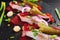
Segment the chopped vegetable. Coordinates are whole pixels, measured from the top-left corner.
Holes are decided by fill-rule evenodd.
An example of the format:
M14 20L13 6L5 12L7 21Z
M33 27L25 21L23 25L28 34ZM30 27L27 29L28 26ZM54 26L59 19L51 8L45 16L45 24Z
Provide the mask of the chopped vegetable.
M29 16L27 16L27 18L32 18Z
M31 40L33 39L27 36L23 36L25 37L20 37L20 39L18 40Z
M11 19L10 23L14 25L22 25L23 24L17 15L15 17L11 18Z
M39 1L37 0L23 0L24 2L28 1L29 2L35 3Z
M15 38L15 36L11 36L10 38Z
M38 33L36 32L33 33L34 37L36 37Z
M13 1L13 2L17 4L17 1Z
M38 33L37 32L39 31L35 30L32 29L31 31L33 32L34 37L36 37Z
M37 30L32 30L32 32L37 32Z
M9 18L7 19L5 19L5 21L10 22L11 19Z
M60 26L60 24L57 24L57 26Z
M0 8L0 12L3 9L3 11L1 17L0 17L0 25L1 25L3 18L4 17L5 9L6 8L6 3L5 2L1 2L1 8ZM4 8L4 9L3 9Z
M10 20L12 19L8 18L8 22L10 22Z
M6 15L4 15L4 18L6 18Z
M18 14L21 15L23 17L28 16L30 14L27 12L22 13Z
M12 1L16 1L18 0L14 0Z
M32 2L35 3L33 2L38 2L38 0L29 0L27 1Z
M20 6L24 6L26 4L22 3L21 2Z
M26 31L30 31L29 27L30 25L26 23L25 23L23 27L23 30Z
M30 26L29 29L32 30L32 26Z
M59 19L60 19L60 14L58 9L56 7L55 9L56 13Z
M56 35L50 35L50 38L56 38L58 36Z

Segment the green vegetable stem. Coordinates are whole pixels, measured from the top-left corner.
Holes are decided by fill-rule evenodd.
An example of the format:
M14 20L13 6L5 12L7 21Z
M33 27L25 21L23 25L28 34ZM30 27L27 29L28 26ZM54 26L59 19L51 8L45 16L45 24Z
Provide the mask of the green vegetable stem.
M56 13L59 19L60 19L60 14L58 9L56 7L55 9Z
M4 16L6 5L6 3L5 2L1 2L0 12L3 8L2 16L1 14L0 21L0 27Z

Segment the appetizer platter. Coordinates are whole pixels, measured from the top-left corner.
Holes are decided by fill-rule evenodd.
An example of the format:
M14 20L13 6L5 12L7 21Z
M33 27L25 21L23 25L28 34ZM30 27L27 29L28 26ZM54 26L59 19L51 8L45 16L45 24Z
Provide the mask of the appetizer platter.
M2 1L1 3L0 12L0 40L60 40L60 20L59 22L60 18L60 13L58 8L52 6L45 3L44 1L40 0L12 0L14 1L9 1L7 5L6 2Z

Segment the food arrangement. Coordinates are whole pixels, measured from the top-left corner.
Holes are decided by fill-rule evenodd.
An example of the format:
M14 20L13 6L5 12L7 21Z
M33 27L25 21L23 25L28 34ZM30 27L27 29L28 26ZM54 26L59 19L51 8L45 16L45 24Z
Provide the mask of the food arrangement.
M5 19L6 22L7 20L9 24L7 25L10 26L10 24L14 25L13 31L17 33L21 31L22 29L22 34L19 40L60 40L60 37L57 35L60 35L60 29L55 27L50 26L53 25L49 23L54 23L55 21L51 14L47 12L48 13L43 13L42 10L43 10L42 7L35 3L36 2L38 2L38 0L32 0L34 1L30 0L22 0L22 2L15 1L11 1L8 6L7 6L5 10L6 14L7 15L3 17L7 17L9 18ZM1 20L2 20L2 18L4 14L3 12L3 14L0 20ZM0 23L1 25L2 21ZM10 37L13 38L15 37ZM57 9L56 8L56 10L57 10ZM57 13L58 13L58 12L57 11ZM49 24L50 24L50 25L49 26ZM22 27L22 28L21 29L21 27Z

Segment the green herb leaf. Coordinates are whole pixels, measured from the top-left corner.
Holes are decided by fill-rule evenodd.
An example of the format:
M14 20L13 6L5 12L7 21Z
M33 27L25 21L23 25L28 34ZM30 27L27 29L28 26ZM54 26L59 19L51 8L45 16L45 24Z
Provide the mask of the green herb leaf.
M39 1L37 0L28 0L29 2L33 2L34 3Z
M13 36L9 37L12 38L16 38Z
M27 16L27 18L32 18L29 16Z
M14 0L12 1L16 1L18 0Z
M34 34L34 37L36 37L38 33L36 32L32 33Z
M26 4L22 3L21 2L20 6L24 6Z
M4 20L10 22L10 18L6 19Z
M6 18L6 15L4 15L4 18Z
M37 32L37 30L32 30L32 32Z
M57 24L57 26L60 26L60 24Z
M8 22L10 22L10 18L8 18Z
M29 29L32 30L32 26L30 26Z
M60 14L58 9L56 7L55 10L59 19L60 19Z
M56 35L51 35L50 38L56 38L58 36Z

